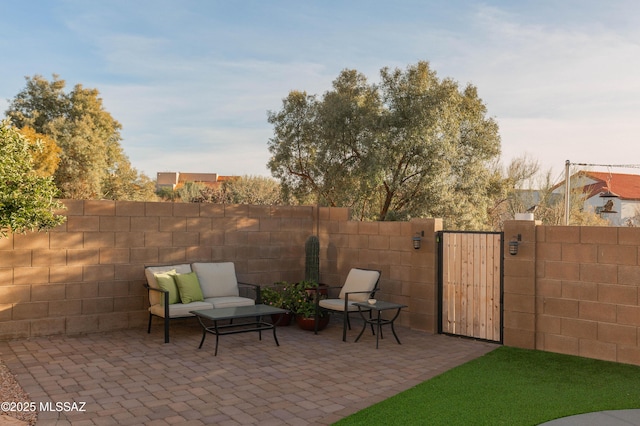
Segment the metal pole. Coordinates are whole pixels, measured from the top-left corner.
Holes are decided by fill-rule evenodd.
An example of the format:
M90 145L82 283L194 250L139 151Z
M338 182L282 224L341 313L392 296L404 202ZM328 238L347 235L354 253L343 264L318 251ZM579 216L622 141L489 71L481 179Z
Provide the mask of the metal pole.
M565 212L564 216L565 218L565 225L569 225L570 200L570 166L571 164L569 160L566 160L565 165L565 192L564 196Z

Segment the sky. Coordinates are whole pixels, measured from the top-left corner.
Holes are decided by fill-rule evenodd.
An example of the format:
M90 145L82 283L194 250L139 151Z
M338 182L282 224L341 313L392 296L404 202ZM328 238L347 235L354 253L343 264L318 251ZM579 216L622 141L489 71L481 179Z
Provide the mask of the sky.
M40 75L51 81L56 73L70 91L77 84L98 90L104 107L122 126L121 145L134 167L154 179L158 171L217 173L221 175L270 175L268 143L274 132L267 120L268 111L278 111L291 89L322 96L343 69L356 69L375 84L383 67L402 68L427 60L440 77L476 86L490 116L498 122L502 148L501 161L506 167L512 159L527 156L562 180L565 162L614 166L589 169L640 174L640 169L617 166L640 164L640 2L636 0L499 0L475 1L453 0L269 0L32 0L27 2L0 0L0 115L4 116L10 101L27 86L25 78Z

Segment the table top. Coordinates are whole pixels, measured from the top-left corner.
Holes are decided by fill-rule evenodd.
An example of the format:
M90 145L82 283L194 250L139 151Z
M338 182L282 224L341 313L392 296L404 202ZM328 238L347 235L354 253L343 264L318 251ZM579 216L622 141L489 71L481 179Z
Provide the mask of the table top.
M288 312L287 310L267 305L257 304L259 305L254 305L211 309L190 311L192 313L198 316L212 320L217 320L238 318L285 313Z
M382 311L383 310L400 309L408 306L406 305L389 302L377 300L375 304L371 304L367 302L355 302L354 305L366 308Z

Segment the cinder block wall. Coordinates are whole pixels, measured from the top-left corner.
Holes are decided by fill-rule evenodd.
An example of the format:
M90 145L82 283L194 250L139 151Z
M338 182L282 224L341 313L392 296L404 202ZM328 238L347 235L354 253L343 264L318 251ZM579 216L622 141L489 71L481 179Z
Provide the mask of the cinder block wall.
M334 286L341 286L351 268L358 267L381 270L381 277L379 297L384 300L408 305L397 320L399 324L434 333L437 329L437 275L436 264L437 248L434 233L442 228L442 221L438 219L415 219L410 222L360 222L348 220L348 210L344 209L320 208L319 235L321 246L321 281ZM412 237L424 231L421 248L417 250L413 248Z
M524 242L517 256L506 255L505 264L505 344L606 360L640 365L640 229L621 227L536 226L531 222L514 222L505 225L505 241L520 232Z
M8 339L57 334L73 334L136 327L143 328L147 320L147 293L143 286L145 265L201 261L234 261L239 280L260 284L269 284L279 280L300 280L303 274L304 241L313 232L314 212L313 207L265 207L259 206L66 200L66 223L51 232L14 235L0 240L0 339Z

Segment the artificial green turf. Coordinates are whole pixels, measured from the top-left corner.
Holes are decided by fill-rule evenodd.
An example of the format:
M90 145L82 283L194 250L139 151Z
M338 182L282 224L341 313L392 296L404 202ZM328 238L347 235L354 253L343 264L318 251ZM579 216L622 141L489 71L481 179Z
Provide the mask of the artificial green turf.
M640 408L640 367L559 354L505 347L500 347L484 356L455 368L417 386L339 421L336 425L472 425L536 425L549 420L576 414L605 410Z

